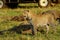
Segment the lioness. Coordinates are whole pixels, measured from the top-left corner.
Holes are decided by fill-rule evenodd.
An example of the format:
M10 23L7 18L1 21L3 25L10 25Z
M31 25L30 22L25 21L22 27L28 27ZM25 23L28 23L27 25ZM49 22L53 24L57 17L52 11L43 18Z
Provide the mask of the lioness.
M45 14L41 15L43 14L39 15L37 15L32 13L28 10L24 10L24 11L23 15L26 20L31 24L33 25L33 29L32 30L33 34L38 33L36 32L38 27L41 26L42 27L46 27L47 28L47 32L45 33L48 33L49 29L49 25L55 28L55 20L53 16L54 15L48 14L47 15ZM55 29L54 30L55 32Z
M60 11L53 10L49 10L42 13L43 14L52 14L54 16L55 20L58 20L60 24Z

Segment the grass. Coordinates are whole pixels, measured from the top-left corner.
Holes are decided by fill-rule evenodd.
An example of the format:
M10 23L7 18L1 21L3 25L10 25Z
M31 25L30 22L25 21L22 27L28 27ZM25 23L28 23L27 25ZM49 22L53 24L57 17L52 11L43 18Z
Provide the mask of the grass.
M15 26L17 26L21 23L17 21L8 21L7 18L9 18L11 16L21 15L23 12L23 10L27 10L27 9L32 11L32 12L37 14L48 10L56 10L60 11L60 4L58 4L54 7L43 8L39 8L37 4L35 3L36 4L32 3L27 3L29 4L25 3L27 4L19 4L20 6L19 7L14 9L8 8L0 9L0 31L7 30L13 28ZM47 37L46 35L39 32L37 33L39 34L33 36L31 35L26 34L28 35L21 34L17 34L19 33L7 31L3 32L3 34L0 33L0 40L60 40L60 25L59 25L55 28L57 28L57 30L56 34L52 34L51 31L49 33ZM6 16L7 16L7 17L6 18Z

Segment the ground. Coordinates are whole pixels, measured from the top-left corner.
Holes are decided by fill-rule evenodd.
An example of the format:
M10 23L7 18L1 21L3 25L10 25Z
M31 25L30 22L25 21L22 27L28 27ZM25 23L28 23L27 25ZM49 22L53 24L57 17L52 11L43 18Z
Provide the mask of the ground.
M24 34L20 34L14 31L11 32L11 31L8 31L10 29L14 28L16 26L20 25L20 22L19 21L11 21L7 19L10 19L11 16L18 16L18 15L21 15L23 13L23 10L27 10L28 9L28 10L31 10L33 13L36 13L36 14L41 13L48 10L60 10L60 4L58 4L55 6L54 7L51 7L51 6L46 8L40 8L40 7L38 7L37 3L29 3L28 4L26 3L26 4L19 4L18 8L12 9L11 8L3 8L3 9L0 9L0 40L60 40L60 25L59 25L56 27L57 29L56 30L58 31L54 34L51 32L52 30L50 30L50 32L49 32L48 36L45 35L45 34L42 34L42 33L38 32L38 34L33 36L33 35L28 35L27 33L25 36ZM4 31L1 33L1 31ZM7 31L6 31L7 30Z

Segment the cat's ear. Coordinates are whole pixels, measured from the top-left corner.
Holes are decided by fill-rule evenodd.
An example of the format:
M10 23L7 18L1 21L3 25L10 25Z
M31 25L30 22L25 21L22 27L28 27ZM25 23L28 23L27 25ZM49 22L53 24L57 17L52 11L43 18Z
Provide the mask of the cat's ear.
M29 12L29 10L25 10L28 12Z

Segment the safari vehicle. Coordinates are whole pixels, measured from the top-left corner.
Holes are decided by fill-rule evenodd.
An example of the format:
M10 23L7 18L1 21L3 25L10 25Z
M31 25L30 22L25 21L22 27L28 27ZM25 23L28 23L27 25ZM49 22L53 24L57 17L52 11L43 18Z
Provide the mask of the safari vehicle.
M6 6L7 5L8 6L15 7L19 4L20 0L0 0L0 8L2 8Z
M51 3L60 3L60 0L0 0L0 8L2 8L6 5L13 7L19 6L17 5L22 1L30 1L37 2L39 7L46 7L50 4L51 6Z

